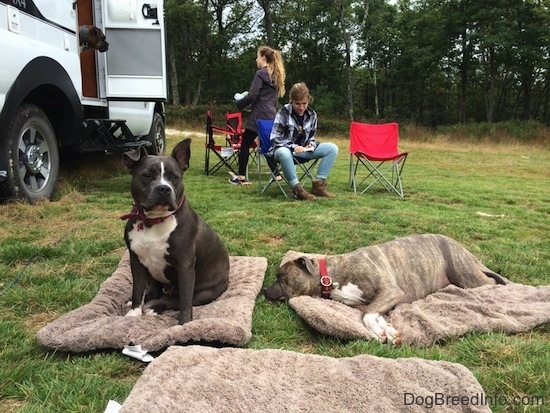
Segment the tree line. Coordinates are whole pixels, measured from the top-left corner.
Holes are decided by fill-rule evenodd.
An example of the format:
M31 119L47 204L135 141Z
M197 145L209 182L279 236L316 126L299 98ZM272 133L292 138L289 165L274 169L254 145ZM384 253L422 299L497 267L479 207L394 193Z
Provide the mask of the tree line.
M287 91L294 82L306 81L314 97L313 107L322 114L350 119L408 121L430 126L474 122L497 122L515 120L533 120L549 125L550 71L550 0L399 0L395 3L381 0L165 0L170 103L177 105L231 104L234 94L248 89L254 73L257 46L266 44L281 51L287 72Z

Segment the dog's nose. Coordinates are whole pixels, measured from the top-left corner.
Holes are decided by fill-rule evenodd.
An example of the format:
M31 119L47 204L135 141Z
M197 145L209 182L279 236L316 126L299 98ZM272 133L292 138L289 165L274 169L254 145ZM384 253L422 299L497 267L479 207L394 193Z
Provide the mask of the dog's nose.
M262 293L265 295L267 288L268 287L263 287L262 289Z
M165 196L170 194L172 190L172 188L168 185L160 185L156 187L156 191L161 195Z

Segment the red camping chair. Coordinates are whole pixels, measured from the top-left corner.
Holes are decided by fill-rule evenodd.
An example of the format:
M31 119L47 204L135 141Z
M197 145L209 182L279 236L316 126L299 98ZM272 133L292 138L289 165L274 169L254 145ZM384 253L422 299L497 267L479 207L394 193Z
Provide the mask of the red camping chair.
M397 123L375 124L368 124L356 122L352 122L350 128L350 167L349 182L355 193L362 188L361 195L377 182L389 192L394 192L403 198L403 192L401 180L401 175L408 153L398 151L399 136ZM366 175L359 180L358 176L363 170L360 165L366 167Z
M234 167L238 162L238 154L241 148L242 137L244 132L241 112L225 113L226 125L223 127L213 125L213 110L208 110L206 116L206 131L205 154L205 173L209 175L213 174L223 167L227 167L231 173L235 174L237 173ZM215 135L224 135L224 144L216 143ZM212 161L213 165L211 165L211 152L215 157ZM252 144L251 151L255 150L256 145Z

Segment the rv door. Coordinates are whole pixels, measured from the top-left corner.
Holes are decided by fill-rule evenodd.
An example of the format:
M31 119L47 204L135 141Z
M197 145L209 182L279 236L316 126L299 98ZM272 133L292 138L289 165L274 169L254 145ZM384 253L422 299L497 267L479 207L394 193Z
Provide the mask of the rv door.
M104 54L105 64L105 97L109 100L130 100L163 101L167 98L165 49L163 0L104 0L102 10L106 39L109 43L109 50Z

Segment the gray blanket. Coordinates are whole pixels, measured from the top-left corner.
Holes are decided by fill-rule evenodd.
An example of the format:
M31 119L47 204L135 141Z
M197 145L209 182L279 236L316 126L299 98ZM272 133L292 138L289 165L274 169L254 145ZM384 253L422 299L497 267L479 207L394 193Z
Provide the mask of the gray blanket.
M418 346L428 346L450 337L458 337L470 332L486 332L497 331L509 333L522 333L530 330L538 325L550 323L550 286L533 286L511 283L507 285L489 285L472 289L464 289L451 285L425 298L409 304L399 304L385 319L401 332L403 342ZM339 302L304 296L289 299L289 304L305 322L321 333L345 339L369 339L373 338L363 325L360 311ZM320 254L306 254L295 251L288 251L283 258L281 264L302 254L319 258Z
M383 413L406 412L425 412L431 409L438 412L491 412L490 408L483 403L484 391L471 372L462 365L440 361L429 361L416 358L389 359L366 355L338 359L324 356L269 349L259 350L228 348L217 349L198 346L170 347L170 348L148 365L123 404L120 413L154 412L163 413L260 412L264 413L287 412L376 412Z
M127 302L131 299L132 283L129 256L126 252L111 277L103 282L95 298L89 303L66 314L39 330L37 334L38 341L47 348L70 352L82 352L100 349L122 349L131 342L149 351L161 350L171 345L193 342L210 342L243 347L250 339L252 334L252 314L256 298L262 285L268 261L262 257L230 257L230 276L228 290L212 303L194 308L194 320L184 325L178 325L178 312L166 312L158 316L124 317L128 309Z

